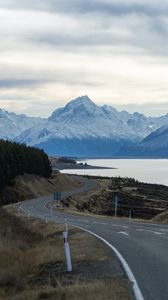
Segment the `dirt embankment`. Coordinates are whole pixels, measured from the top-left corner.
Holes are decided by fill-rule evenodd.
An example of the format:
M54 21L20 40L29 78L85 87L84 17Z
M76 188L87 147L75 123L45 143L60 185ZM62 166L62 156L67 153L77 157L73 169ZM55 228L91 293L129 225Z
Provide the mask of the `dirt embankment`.
M0 203L1 207L3 205L25 200L47 195L53 193L51 192L60 191L66 191L74 189L79 187L80 185L80 180L74 179L74 177L62 174L58 172L54 172L50 178L49 179L35 175L26 174L22 176L18 176L15 180L13 185L12 186L8 186L0 192Z

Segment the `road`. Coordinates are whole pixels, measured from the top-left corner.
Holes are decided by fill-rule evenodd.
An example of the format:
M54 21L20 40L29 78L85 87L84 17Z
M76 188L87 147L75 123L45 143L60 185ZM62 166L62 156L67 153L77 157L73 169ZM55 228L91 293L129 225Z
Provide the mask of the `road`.
M162 225L139 223L131 221L122 221L111 219L103 219L105 218L71 215L55 211L51 212L46 206L47 203L52 197L44 197L27 201L21 204L21 208L26 212L36 217L62 223L67 219L69 224L79 226L98 235L107 241L117 249L127 262L137 281L139 287L145 300L168 300L168 225ZM65 192L63 196L72 195L87 191L95 187L95 182L87 179L82 187L69 193Z

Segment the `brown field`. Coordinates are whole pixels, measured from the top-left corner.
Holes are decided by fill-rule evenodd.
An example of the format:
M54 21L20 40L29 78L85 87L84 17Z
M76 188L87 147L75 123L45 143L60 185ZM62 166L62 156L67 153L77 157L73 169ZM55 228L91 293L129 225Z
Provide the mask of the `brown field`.
M28 219L23 215L11 215L12 208L6 210L0 209L0 234L1 238L0 247L0 299L5 300L26 300L55 299L64 300L68 299L77 300L105 300L109 299L120 300L127 300L132 299L129 283L121 267L112 251L108 248L100 241L84 232L73 228L69 229L69 237L73 267L72 273L67 273L64 252L63 235L64 226L59 224L47 224L39 220L32 219Z

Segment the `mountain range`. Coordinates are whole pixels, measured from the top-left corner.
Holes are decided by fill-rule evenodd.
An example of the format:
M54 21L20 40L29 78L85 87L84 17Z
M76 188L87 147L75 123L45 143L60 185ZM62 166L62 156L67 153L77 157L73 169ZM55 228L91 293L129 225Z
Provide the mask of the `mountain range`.
M98 106L87 96L83 96L69 102L65 107L58 108L46 119L33 117L29 117L25 115L18 115L14 113L10 113L0 108L0 138L14 140L20 143L24 143L31 146L35 146L44 149L50 155L88 157L128 157L132 156L139 157L168 157L168 114L160 117L148 117L137 112L132 114L126 111L119 112L115 108L106 105L102 106Z

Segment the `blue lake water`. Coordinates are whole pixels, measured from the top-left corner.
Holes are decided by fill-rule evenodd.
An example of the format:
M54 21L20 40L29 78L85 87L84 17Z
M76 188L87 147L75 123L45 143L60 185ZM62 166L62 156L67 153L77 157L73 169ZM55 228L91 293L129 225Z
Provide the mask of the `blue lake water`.
M81 161L90 165L97 166L113 167L117 169L107 169L77 170L63 170L62 172L64 173L84 175L95 175L106 176L113 177L111 176L131 177L144 182L150 183L154 183L168 185L168 159L88 159L90 160Z

